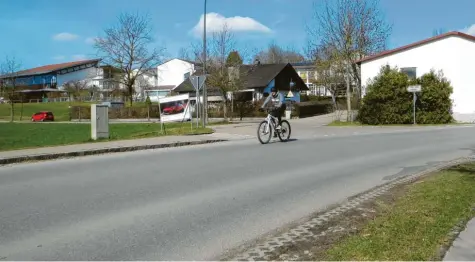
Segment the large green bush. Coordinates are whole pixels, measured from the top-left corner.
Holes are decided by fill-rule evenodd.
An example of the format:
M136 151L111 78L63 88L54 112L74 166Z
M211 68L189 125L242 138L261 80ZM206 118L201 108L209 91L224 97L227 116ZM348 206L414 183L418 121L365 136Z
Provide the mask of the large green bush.
M379 75L374 78L368 86L358 116L360 122L364 124L378 125L383 124L413 124L413 95L406 90L409 85L422 85L422 92L417 94L416 111L416 122L419 124L445 124L453 121L451 113L452 103L450 96L452 92L452 88L449 81L443 76L442 72L438 73L432 71L414 80L408 79L407 75L401 72L396 68L392 68L388 66L381 67Z

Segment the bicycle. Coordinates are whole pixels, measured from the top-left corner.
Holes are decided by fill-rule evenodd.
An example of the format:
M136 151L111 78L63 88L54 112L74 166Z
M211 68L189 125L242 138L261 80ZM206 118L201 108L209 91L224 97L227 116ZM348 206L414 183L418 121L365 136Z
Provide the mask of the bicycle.
M269 111L271 110L267 109L268 113L266 119L261 122L258 127L257 134L258 140L259 140L261 144L266 144L270 142L272 136L272 132L275 132L279 138L280 141L283 142L288 141L290 137L291 132L291 128L290 123L286 120L282 120L281 123L281 129L279 130L276 129L277 125L278 118L271 115ZM261 136L261 132L260 131L263 126L264 130L263 134L268 135L267 139L263 139Z

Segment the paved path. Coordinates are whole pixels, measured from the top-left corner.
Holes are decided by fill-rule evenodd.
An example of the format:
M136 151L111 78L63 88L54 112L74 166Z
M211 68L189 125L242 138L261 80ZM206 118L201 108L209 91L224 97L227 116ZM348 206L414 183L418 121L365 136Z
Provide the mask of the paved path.
M100 142L77 144L72 145L48 147L28 149L6 151L0 152L0 159L5 158L18 157L28 155L34 155L58 153L73 152L80 151L95 150L99 149L120 147L137 146L157 144L163 144L179 142L186 142L207 140L214 137L207 135L192 135L188 136L169 136L150 138L126 140L122 140L106 142Z
M297 131L292 142L260 145L254 138L216 144L133 152L5 166L0 167L0 257L6 260L211 260L225 251L347 197L408 173L419 171L437 162L471 154L475 148L474 128L470 127L439 127L422 129L346 128L305 130ZM324 132L336 132L330 136Z
M460 234L456 240L454 241L453 246L449 249L444 258L444 261L475 261L475 219L472 219L467 225L466 229L462 232Z

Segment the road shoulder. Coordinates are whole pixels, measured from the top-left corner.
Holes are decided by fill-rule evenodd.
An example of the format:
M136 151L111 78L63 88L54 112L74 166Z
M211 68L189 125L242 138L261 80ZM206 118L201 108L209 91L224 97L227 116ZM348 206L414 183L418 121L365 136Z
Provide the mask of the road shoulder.
M257 241L253 247L242 250L231 251L219 259L228 260L330 260L441 260L457 235L462 229L457 230L457 225L464 224L474 216L475 193L471 189L475 184L475 166L472 158L461 158L388 183L350 199L346 202L310 217L307 221L292 228ZM473 255L473 251L465 249L467 253Z
M186 146L222 142L229 141L225 139L208 135L196 135L192 136L171 136L152 138L125 140L103 142L87 143L74 145L70 145L19 150L5 151L0 153L0 165L3 165L33 161L50 160L62 158L78 157L82 156L134 151L143 150L163 148Z

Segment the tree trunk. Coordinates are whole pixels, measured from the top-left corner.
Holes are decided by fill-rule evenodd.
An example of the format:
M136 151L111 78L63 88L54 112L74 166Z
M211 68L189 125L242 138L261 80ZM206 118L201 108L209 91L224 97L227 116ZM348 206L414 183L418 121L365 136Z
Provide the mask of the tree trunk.
M11 115L11 122L14 122L14 101L10 101L11 105L11 113L10 111Z
M147 112L148 110L147 115L148 121L150 121L150 106L147 106L147 110L148 108Z
M349 76L347 76L346 87L347 87L346 90L347 108L347 121L349 122L353 122L351 107L351 100L352 94L351 89Z
M23 101L23 96L21 99L21 104L20 117L20 121L22 121L23 113L24 102Z
M231 120L232 121L234 117L234 93L232 93L231 96L231 118L230 116Z
M223 103L223 115L224 121L227 121L227 107L226 98Z
M333 106L335 117L335 121L341 121L341 118L340 120L338 109L339 109L336 101L336 92L334 91L330 91L331 96L332 100Z

